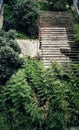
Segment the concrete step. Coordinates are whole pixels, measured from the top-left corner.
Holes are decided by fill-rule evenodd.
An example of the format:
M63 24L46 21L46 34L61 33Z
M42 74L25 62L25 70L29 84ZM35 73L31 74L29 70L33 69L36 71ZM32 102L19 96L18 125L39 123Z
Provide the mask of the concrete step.
M46 55L48 56L44 56L40 59L45 60L49 60L47 61L56 60L64 60L69 59L69 57L63 56L56 56L48 55L50 56Z
M63 56L68 54L69 55L74 55L79 54L79 53L73 53L71 54L67 52L63 52L63 53L60 51L41 51L42 55L51 55L49 54L54 55L56 55L57 56L61 54L63 55Z
M67 35L65 34L66 35L62 34L58 34L60 35L52 34L54 35L42 35L41 38L67 38Z
M43 60L42 60L44 64L49 64L53 62L62 63L68 62L66 63L68 63L72 60L68 59L70 60L52 60L54 59L48 61L47 59L47 61Z
M57 35L62 34L66 34L67 36L67 32L65 31L40 31L39 33L45 36L46 35L56 35L59 34ZM73 35L72 33L71 35Z
M60 51L62 50L58 49L54 49L50 48L52 49L44 49L46 50L42 49L41 52L45 53L43 52L47 53L45 52L49 53L53 53L51 52L56 53L58 54L63 52ZM72 52L69 48L67 53L67 49L62 51L64 52L63 53L64 53L68 54L66 53L71 54L75 54L73 55L79 54L79 52L73 51ZM70 52L69 53L69 51L70 51Z
M46 42L48 43L42 42L42 45L40 46L45 46L43 45L48 46L52 46L50 47L55 46L61 46L59 47L64 46L62 47L66 46L70 47L70 45L66 42L62 42L64 43L60 42L59 45L57 41L56 43L54 42Z
M41 41L41 39L39 39L41 43L54 43L55 42L55 44L58 43L62 42L63 44L65 42L70 43L74 43L74 41L73 40L69 40L67 39L63 41L56 41L58 42L55 41L49 40L51 39L45 40L45 39Z
M45 66L49 67L53 62L59 63L57 64L62 64L66 63L66 64L71 62L68 60L62 61L64 60L53 60L49 62L45 62L43 61L44 66L47 67Z
M41 13L40 19L39 32L39 37L41 44L41 58L43 62L45 67L49 66L52 61L60 63L69 63L70 61L69 57L64 54L69 54L71 57L75 59L77 52L73 51L74 55L72 54L70 54L71 49L74 49L73 42L74 44L74 37L73 37L75 33L73 27L72 29L73 22L73 18L71 14L72 13L64 12L56 12L58 11L53 12L47 11L48 12L44 11L46 12Z
M42 36L56 36L60 35L61 37L61 35L69 37L68 36L74 37L75 34L71 33L69 34L66 32L55 32L49 31L51 32L39 32L39 35Z
M61 51L58 47L58 49L54 48L48 48L50 49L46 48L45 49L41 49L41 52L50 52L57 53L57 52L61 53ZM66 52L67 50L70 51L70 49L68 49L64 50L63 48L63 51ZM73 52L75 54L78 52Z
M39 29L44 30L66 30L66 28L64 27L42 27Z
M43 60L43 58L48 59L52 58L52 59L56 58L54 59L62 59L60 58L65 59L69 59L66 55L60 54L45 54L43 53L41 57ZM68 56L73 59L78 57L75 55L70 55L72 56Z
M47 36L49 37L45 36L47 37L41 36L41 40L57 40L55 41L59 40L63 40L61 39L66 40L68 39L67 36ZM68 37L71 38L73 37Z
M59 64L69 64L71 62L66 60L67 61L57 61L53 60L52 62L43 62L43 63L45 67L46 68L47 68L54 62L58 63Z
M59 45L61 44L52 44L48 43L50 44L42 44L41 47L47 47L45 46L50 47L60 47L58 48L64 47L62 48L66 47L70 47L69 46L68 44L63 45L65 44L61 45L63 44Z

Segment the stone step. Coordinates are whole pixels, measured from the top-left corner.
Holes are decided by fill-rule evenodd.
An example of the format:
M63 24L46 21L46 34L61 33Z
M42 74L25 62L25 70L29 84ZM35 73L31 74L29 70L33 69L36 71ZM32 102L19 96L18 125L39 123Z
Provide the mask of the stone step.
M66 30L66 28L64 27L42 27L39 29L45 29L46 30L50 29L61 30Z
M53 51L55 52L51 51L47 51L46 53L46 51L42 51L42 55L46 55L50 56L48 55L57 56L65 56L65 54L60 52L61 51L55 51L57 52Z
M54 38L50 37L52 38L48 38L42 37L41 40L45 40L58 41L67 40L67 36L65 39L65 37L61 37L55 38L57 37ZM73 40L75 39L71 37L70 39L69 37L69 40Z
M49 60L47 61L56 60L64 60L69 59L69 57L63 56L57 56L59 57L50 55L48 57L48 55L40 58L43 60Z
M61 35L65 36L69 35L67 36L74 36L74 34L73 33L69 34L66 32L59 32L61 31L57 32L58 31L54 32L51 32L53 31L47 32L48 31L45 32L41 31L43 32L38 32L43 36L56 36L60 35L61 37Z
M39 31L40 35L45 36L56 36L60 35L61 37L61 35L66 36L68 35L67 32L55 32L49 31L51 32L40 32ZM75 34L69 34L69 36L73 36Z
M72 36L72 38L75 34L72 32L70 33L66 31L62 32L64 31L59 32L61 31L56 32L58 31L45 31L47 32L43 31L39 31L39 35L46 36L52 35L50 36L55 35L63 35Z
M42 41L40 37L40 42L43 43L56 43L54 44L60 43L58 44L62 43L60 44L64 43L68 44L66 43L74 43L74 41L72 40L68 40L68 39L61 41L63 40L57 41L58 40L53 40L53 41L49 39L48 40L44 39Z
M67 50L70 51L68 50L72 51L72 49L74 50L74 46L73 48L68 47L57 47L59 48L55 47L51 47L45 46L43 47L41 47L41 51L59 51L63 53L67 51ZM70 52L72 53L74 52Z
M49 60L45 61L47 60L42 60L44 64L49 64L53 62L61 63L65 63L65 62L69 63L71 60L70 59L66 60L68 59L62 60L52 60L54 59L51 60L47 61Z
M43 60L43 63L45 67L47 66L48 67L54 62L59 64L63 64L66 63L66 64L71 62L68 60L62 61L64 60L53 60L50 62L44 62Z
M51 36L41 36L41 39L49 39L53 38L56 39L58 38L63 39L61 38L66 39L67 39L67 35L54 35L56 36L52 35L53 36L49 35Z
M66 61L68 60L64 61L57 61L47 62L49 63L45 62L47 63L43 62L43 63L45 67L46 68L47 68L54 62L58 63L59 64L65 64L63 65L67 64L66 65L70 63L70 61Z
M44 49L46 50L42 49L41 48L41 52L46 52L44 53L49 52L58 53L62 53L60 49L58 48L59 49L55 49L49 48L51 49ZM65 51L64 48L63 51L64 49L63 53L66 52L64 53L75 54L79 54L79 52L75 51L71 51L69 52L70 49L68 49ZM68 50L68 53L67 51Z
M60 54L45 54L43 53L41 57L43 60L43 58L46 59L51 59L49 58L56 59L69 59L66 55ZM78 57L75 55L70 55L72 56L68 56L73 59Z
M72 60L70 59L69 60L52 60L52 61L44 61L42 59L44 66L46 67L47 66L49 67L49 65L51 65L54 62L58 63L58 64L64 64L64 65L70 63ZM78 63L79 61L73 61L73 63ZM64 64L64 63L66 63Z
M60 35L56 34L58 35L44 35L46 36L42 35L41 34L40 39L46 40L47 38L48 40L55 39L68 39L66 40L71 39L72 39L73 41L74 37L70 35L66 36L68 35L58 34Z
M73 37L75 33L74 29L72 28L73 24L73 18L71 14L72 13L55 11L54 12L46 11L45 12L41 12L40 16L39 33L39 39L41 43L41 58L43 62L45 67L48 66L49 66L52 61L60 63L69 63L70 61L69 56L68 58L67 53L70 57L75 59L77 52L73 51L74 55L72 54L70 54L71 49L74 49L74 44L73 46L74 41L74 37Z
M51 47L52 46L47 46L43 45L45 46L41 46L41 50L48 50L46 49L51 50L51 49L54 50L58 50L62 49L60 50L65 49L69 49L67 50L72 49L68 46L63 46L65 47L61 46L62 47L58 46L60 47L55 46Z
M46 24L50 23L52 25L61 25L63 26L58 26L61 27L65 27L62 25L63 24L69 26L69 24L71 28L72 23L73 25L72 21L68 21L64 20L61 19L60 21L56 20L52 21L53 20L42 20L40 21L40 25L39 25L40 27L43 23L43 25ZM45 26L44 25L44 27L45 27Z
M54 28L51 26L47 27L40 27L40 30L43 31L48 31L52 30L61 31L66 31L66 28L62 27L54 27Z
M59 41L59 45L58 42L42 42L42 45L41 46L47 45L45 46L52 46L50 47L55 46L63 46L63 47L65 46L69 46L70 48L70 46L67 42L66 40L65 42Z
M60 34L66 34L67 36L67 32L65 31L39 31L40 34L45 35L52 35L55 34L53 35L57 34L55 35ZM73 35L75 34L71 34L69 35Z
M51 52L52 51L52 52L61 52L61 49L58 48L46 48L44 49L45 48L41 49L41 52ZM66 49L66 51L65 51L65 49L62 50L65 52L68 50L69 51L70 49ZM77 52L73 52L73 53L77 53ZM79 53L79 52L78 53Z
M46 13L47 12L44 13L43 11L43 14L40 14L40 18L44 18L48 17L51 18L49 17L58 18L64 18L68 19L66 18L72 19L72 15L71 15L66 14L65 16L63 12L63 14L51 13L52 12ZM68 13L69 13L69 12L68 11Z
M41 47L47 47L45 46L50 47L60 47L58 48L65 47L69 47L69 45L67 44L63 45L65 44L61 45L63 44L49 44L51 43L47 44L44 44L42 43Z

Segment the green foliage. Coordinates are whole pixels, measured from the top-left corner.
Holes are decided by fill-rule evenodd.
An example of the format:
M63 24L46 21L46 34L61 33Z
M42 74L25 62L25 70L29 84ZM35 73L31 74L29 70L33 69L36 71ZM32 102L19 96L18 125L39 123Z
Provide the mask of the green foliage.
M0 105L1 103L0 111L3 113L5 113L7 120L7 124L9 125L10 129L11 130L26 130L24 129L31 130L36 130L36 129L41 127L42 119L43 121L42 112L38 106L36 102L36 101L33 90L31 88L26 81L24 70L19 70L16 74L12 76L6 85L6 87L3 87L2 90L2 95L0 95Z
M74 2L71 0L55 0L57 1L53 0L48 0L49 4L49 10L56 10L61 11L62 9L62 11L67 9L67 5L72 6L70 5Z
M69 126L79 126L79 101L78 103L79 97L79 65L77 64L72 64L70 65L69 65L66 71L66 73L69 79L69 81L67 82L69 89L68 97L69 97L68 101L69 103L70 115L71 115L69 120L68 123Z
M3 115L0 111L0 130L9 130L9 127L7 123L6 122L6 118L4 113Z
M34 1L30 0L21 1L19 0L15 0L17 1L13 3L13 0L10 4L6 5L5 4L4 11L4 29L7 30L11 29L15 29L26 34L31 37L33 37L37 36L38 31L37 24L37 17L38 13L37 12L36 3Z
M22 1L17 0L17 2L14 8L14 13L15 11L14 15L16 16L14 16L17 22L17 28L21 30L19 31L26 32L28 35L33 36L34 36L37 31L36 23L37 15L37 11L34 1L31 0L29 1L30 0Z
M73 0L67 0L68 5L71 6L73 4Z
M19 39L29 39L30 37L26 35L26 34L22 32L16 31L16 37Z
M35 130L39 129L42 130L68 130L68 127L73 126L79 126L79 101L78 103L79 97L79 93L78 88L79 90L79 65L75 64L69 64L68 66L64 66L58 65L54 63L46 70L43 66L42 62L41 62L37 59L32 59L29 57L25 57L25 62L23 66L23 69L21 69L10 78L6 85L6 86L1 87L0 100L0 111L2 114L1 116L5 115L2 123L3 125L5 121L6 127L11 127L7 129L10 130L18 130L16 129L23 130Z
M73 50L75 53L75 60L73 61L77 61L75 62L79 63L79 24L77 24L79 23L75 24L75 29L74 42L72 45L74 47L71 47L71 51L73 54Z
M68 90L64 83L61 82L61 76L63 77L64 74L59 65L59 69L54 63L51 68L52 69L48 69L47 71L43 68L41 63L40 62L35 60L30 60L32 59L28 58L25 63L25 72L27 81L30 85L35 93L37 97L39 104L43 110L44 118L44 124L42 125L43 129L47 130L51 129L50 130L54 129L65 130L67 127L67 122L68 114L69 114L67 110L68 103L65 99L66 97L66 93Z
M39 9L43 11L46 11L44 10L48 11L49 9L49 5L47 1L46 2L44 1L39 1L38 4Z
M12 8L13 8L12 5L4 5L4 10L3 15L4 15L3 28L7 31L11 29L17 28L16 27L16 22L14 18L14 12Z
M23 62L23 61L19 56L19 55L21 52L21 50L19 46L14 39L15 39L15 35L13 31L11 29L10 31L6 33L2 31L1 33L0 31L0 84L5 84L8 79L13 73L14 72L20 67L21 67L21 66Z

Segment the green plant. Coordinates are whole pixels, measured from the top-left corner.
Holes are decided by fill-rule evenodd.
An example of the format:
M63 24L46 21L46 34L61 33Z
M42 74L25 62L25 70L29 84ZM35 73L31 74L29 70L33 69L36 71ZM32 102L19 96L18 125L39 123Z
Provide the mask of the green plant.
M7 32L4 32L0 33L0 84L5 84L6 82L13 73L14 72L23 64L23 60L19 57L19 55L21 52L21 50L19 46L15 40L15 35L13 31L11 29L10 31L6 33Z
M4 22L3 26L6 31L10 29L15 29L20 32L24 33L28 36L33 37L37 37L38 35L37 19L38 13L36 2L35 2L31 0L29 1L30 0L21 1L23 0L19 1L21 0L16 0L16 2L11 1L9 4L5 5L4 10Z
M7 120L6 122L8 123L10 127L9 130L26 130L24 129L31 130L36 130L37 128L41 128L41 126L43 119L42 112L40 108L39 108L37 103L36 100L35 95L33 91L26 81L24 70L22 70L24 69L20 70L10 78L11 79L7 82L6 87L3 87L0 95L0 111L3 113L5 113Z
M79 64L72 64L74 63L70 64L67 68L66 73L67 74L69 79L67 83L69 88L69 92L68 95L69 99L68 97L69 107L70 113L70 117L68 121L68 125L71 126L79 126L79 101L78 103L79 97L79 90L78 92L79 88Z
M40 10L44 11L47 10L45 11L49 10L49 6L47 0L46 2L44 1L40 1L39 3L38 1L38 6Z
M79 90L78 92L79 86L79 65L75 64L70 64L67 66L62 66L55 63L51 63L53 64L46 70L43 66L42 62L35 58L31 59L30 57L25 57L24 62L23 69L19 69L19 71L14 74L13 75L6 84L5 86L1 86L0 89L0 111L2 114L2 118L5 114L3 124L5 121L5 124L9 124L10 125L5 127L11 127L7 129L10 130L35 130L39 129L44 130L68 130L68 127L73 126L78 126L79 124L79 101L78 103L79 95Z
M67 5L71 6L73 2L72 0L55 0L57 1L53 0L48 0L49 6L49 10L55 10L62 11L60 10L64 11L62 10L67 10Z
M61 81L64 81L65 75L63 71L62 72L62 67L55 64L53 64L51 68L46 71L42 66L42 64L37 60L33 60L29 58L28 58L25 63L25 69L26 79L30 86L32 86L32 88L35 93L38 100L39 104L43 110L44 118L44 122L42 126L42 129L49 130L55 129L64 130L67 128L67 121L69 118L69 110L68 112L67 108L69 104L67 100L65 100L67 97L66 93L69 91L66 85L67 84Z

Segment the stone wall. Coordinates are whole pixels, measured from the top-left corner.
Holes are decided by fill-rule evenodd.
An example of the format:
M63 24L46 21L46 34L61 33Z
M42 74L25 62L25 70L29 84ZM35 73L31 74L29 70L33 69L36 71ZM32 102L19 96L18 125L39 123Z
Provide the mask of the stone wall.
M17 39L17 41L20 47L21 47L21 51L24 56L27 55L28 56L35 57L40 53L39 48L39 41L37 40L33 40L27 39L25 40L21 39Z

